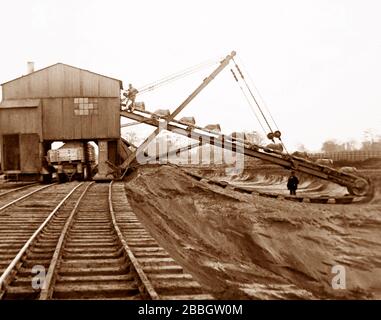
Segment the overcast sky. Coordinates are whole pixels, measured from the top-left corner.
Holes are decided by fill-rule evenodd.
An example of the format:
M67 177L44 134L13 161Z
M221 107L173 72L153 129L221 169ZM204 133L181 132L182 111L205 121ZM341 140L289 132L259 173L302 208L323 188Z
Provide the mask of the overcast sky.
M227 55L233 50L237 51L237 61L250 76L281 130L286 144L291 150L300 143L312 150L318 150L325 139L335 138L340 141L362 138L364 129L373 128L375 134L381 134L381 1L361 0L295 0L173 1L122 1L110 0L106 1L0 0L1 18L0 83L5 82L26 73L26 61L35 61L36 70L58 62L65 63L120 79L126 88L130 82L137 88L168 75L209 59L217 59ZM198 124L220 123L225 133L244 130L262 130L227 68L180 115L195 115ZM188 78L141 96L138 100L144 100L148 109L168 108L174 110L212 70L207 69Z

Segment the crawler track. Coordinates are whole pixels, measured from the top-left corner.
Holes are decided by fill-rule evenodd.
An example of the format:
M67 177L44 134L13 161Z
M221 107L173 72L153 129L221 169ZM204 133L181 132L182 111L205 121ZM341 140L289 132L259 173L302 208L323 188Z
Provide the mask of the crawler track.
M4 283L1 294L3 299L149 299L172 298L213 298L204 294L199 284L192 279L191 275L185 273L150 236L138 222L129 207L123 185L101 184L88 183L80 186L51 214L50 218L29 241L24 250L7 270L7 274L2 276ZM37 266L47 274L42 280L43 285L32 286L36 278L31 269Z

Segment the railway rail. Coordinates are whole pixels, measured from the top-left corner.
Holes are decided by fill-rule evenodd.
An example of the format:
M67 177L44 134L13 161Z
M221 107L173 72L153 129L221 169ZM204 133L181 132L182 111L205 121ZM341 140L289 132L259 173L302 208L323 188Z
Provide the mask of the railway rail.
M17 188L13 188L9 190L1 192L0 195L0 212L15 203L31 196L35 193L48 187L50 185L46 186L42 186L38 184L31 184L33 185L29 185Z
M357 197L352 195L340 196L330 196L326 195L318 196L313 196L311 197L306 195L298 196L290 196L277 193L265 192L259 191L252 187L250 188L235 185L225 181L221 181L209 178L205 176L194 173L183 169L183 171L185 174L198 181L202 181L211 185L215 185L224 189L227 188L241 193L257 195L259 196L287 200L297 202L311 203L326 204L344 204L359 203L364 201L364 197Z
M37 185L37 183L29 183L31 184L24 185L20 187L9 186L11 187L6 189L8 191L4 191L0 192L0 197L2 197L8 194L21 190L28 188L32 186ZM4 189L3 188L2 184L1 186L0 184L0 190Z
M8 266L4 268L0 280L0 298L5 299L164 299L178 298L191 299L213 299L211 295L206 294L201 285L185 272L149 234L131 210L122 182L114 183L107 184L81 183L76 185L50 213L30 238L21 240L24 244L20 251L8 255ZM40 271L43 276L36 282L36 270ZM9 248L4 244L2 256L7 253ZM8 230L8 236L12 237L13 233ZM15 257L9 262L10 255Z
M31 236L38 228L61 199L66 195L68 190L73 185L50 185L46 186L37 186L30 188L33 190L27 189L26 193L16 193L12 194L12 199L7 199L7 203L2 205L0 209L0 274L4 271L8 265Z
M149 233L138 219L132 210L127 198L123 182L115 182L112 186L112 197L111 201L115 215L116 220L121 232L129 247L139 263L161 299L213 299L212 295L205 293L199 283L188 273L184 272L183 268L172 259L167 251L161 247L158 243Z

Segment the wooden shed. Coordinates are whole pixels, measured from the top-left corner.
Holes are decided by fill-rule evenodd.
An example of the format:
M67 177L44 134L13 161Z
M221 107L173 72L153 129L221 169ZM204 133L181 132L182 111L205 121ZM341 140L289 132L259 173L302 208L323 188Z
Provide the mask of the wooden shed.
M108 141L114 150L120 136L120 91L122 87L122 81L62 63L58 63L2 84L2 95L3 99L0 105L0 124L1 162L4 171L13 171L21 173L38 173L41 168L42 159L46 150L45 146L54 141L71 141L75 140L103 142ZM116 159L116 155L109 155L107 159Z
M40 152L40 137L42 136L41 117L41 104L39 99L22 99L16 100L2 101L0 105L0 143L2 147L1 153L2 157L1 161L3 171L10 173L38 174L41 167Z

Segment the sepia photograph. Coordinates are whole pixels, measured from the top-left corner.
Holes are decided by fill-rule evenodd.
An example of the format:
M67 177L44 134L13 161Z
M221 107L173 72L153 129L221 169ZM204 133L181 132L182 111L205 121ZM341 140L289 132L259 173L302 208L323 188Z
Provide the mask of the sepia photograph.
M248 319L253 301L308 300L381 300L381 37L380 2L375 0L234 0L156 0L28 0L0 0L0 31L2 43L0 55L0 300L121 300L128 306L129 314L137 319L224 316Z

